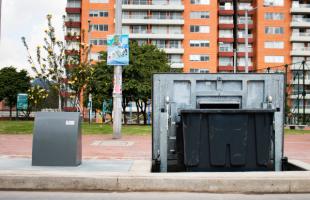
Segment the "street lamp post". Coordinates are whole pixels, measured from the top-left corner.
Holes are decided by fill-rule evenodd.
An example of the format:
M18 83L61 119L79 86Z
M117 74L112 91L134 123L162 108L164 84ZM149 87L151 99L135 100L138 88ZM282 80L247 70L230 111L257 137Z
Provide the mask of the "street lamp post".
M122 66L115 66L114 69L114 80L113 101L113 139L117 139L121 138L121 134L122 114ZM122 0L116 0L115 11L115 34L122 34Z

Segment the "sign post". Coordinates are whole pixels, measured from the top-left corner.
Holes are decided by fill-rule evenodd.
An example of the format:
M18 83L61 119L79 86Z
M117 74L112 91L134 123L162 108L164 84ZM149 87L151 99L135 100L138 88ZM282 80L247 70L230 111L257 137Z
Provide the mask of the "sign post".
M114 84L113 91L113 114L112 112L113 120L113 138L116 139L122 138L121 137L122 111L122 66L129 64L129 39L128 35L115 34L115 35L108 36L107 45L108 43L108 50L107 65L114 65L114 73L113 86ZM121 30L118 30L117 33L121 33Z
M28 94L21 93L20 92L17 96L16 112L16 114L17 119L19 115L18 114L18 110L27 110L28 108Z

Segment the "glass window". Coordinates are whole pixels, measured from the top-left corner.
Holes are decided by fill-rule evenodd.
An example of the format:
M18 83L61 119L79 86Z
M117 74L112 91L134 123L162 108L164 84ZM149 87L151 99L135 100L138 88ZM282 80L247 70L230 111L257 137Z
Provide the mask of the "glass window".
M284 63L284 56L265 56L264 61L265 59L265 63Z

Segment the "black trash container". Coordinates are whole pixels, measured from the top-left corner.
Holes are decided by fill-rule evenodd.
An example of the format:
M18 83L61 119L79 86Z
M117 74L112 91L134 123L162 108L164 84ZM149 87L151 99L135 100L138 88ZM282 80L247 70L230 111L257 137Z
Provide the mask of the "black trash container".
M274 132L273 128L274 110L259 110L221 109L217 110L199 109L181 110L182 125L184 148L184 165L188 171L263 171L274 170Z

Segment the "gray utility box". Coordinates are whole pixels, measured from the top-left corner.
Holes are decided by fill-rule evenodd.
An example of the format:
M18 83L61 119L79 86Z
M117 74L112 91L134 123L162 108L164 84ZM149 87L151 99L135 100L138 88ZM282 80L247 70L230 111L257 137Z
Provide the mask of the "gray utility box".
M161 172L174 171L222 171L275 170L279 172L282 168L283 148L284 98L285 100L284 74L203 74L167 73L167 74L153 74L152 99L153 103L152 150L153 168Z
M33 137L32 160L32 166L77 166L81 164L82 147L81 140L81 118L79 112L38 112L35 117L35 121Z

